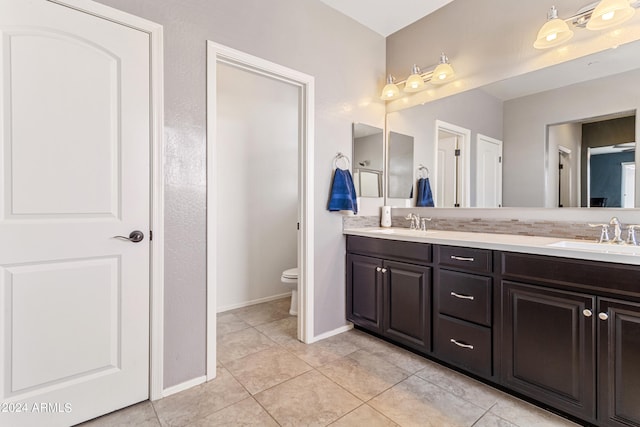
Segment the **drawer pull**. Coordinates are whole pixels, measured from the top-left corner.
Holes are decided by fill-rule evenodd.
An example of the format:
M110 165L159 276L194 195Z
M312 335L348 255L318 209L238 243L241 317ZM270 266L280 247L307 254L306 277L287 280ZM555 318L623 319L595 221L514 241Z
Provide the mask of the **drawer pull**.
M454 339L450 339L450 342L460 347L472 350L474 349L474 347L473 345L461 343Z
M382 268L380 267L376 267L376 271L379 272L381 272Z
M387 271L387 269L386 268L382 268L381 272L382 270L382 273L386 273Z
M453 255L449 257L454 260L461 261L472 262L476 260L472 257L462 257Z
M472 300L473 301L475 299L474 296L466 295L462 295L452 291L450 294L450 295L460 299Z

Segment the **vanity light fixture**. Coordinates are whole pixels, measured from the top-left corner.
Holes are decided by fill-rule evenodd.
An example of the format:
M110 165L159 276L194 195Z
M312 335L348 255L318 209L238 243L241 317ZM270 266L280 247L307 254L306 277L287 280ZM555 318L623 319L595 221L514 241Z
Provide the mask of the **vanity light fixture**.
M441 55L440 62L436 68L434 69L433 74L430 83L440 85L452 80L455 75L455 73L451 65L450 65L448 57L443 53Z
M395 83L395 78L390 74L387 78L387 83L382 91L381 100L392 100L400 97L400 91L398 87Z
M404 84L403 91L409 93L421 91L427 88L425 83L428 82L437 85L443 84L453 79L455 74L447 56L442 52L439 63L432 71L424 72L418 66L414 64L411 71L411 75L405 80L397 82L395 78L390 74L387 78L387 83L384 87L381 94L380 99L387 101L399 98L402 95L398 86Z
M570 39L573 35L573 31L570 29L569 24L575 27L583 28L585 27L590 30L600 30L612 27L620 24L631 18L635 12L635 8L640 7L640 1L635 0L631 2L628 0L601 0L584 7L574 15L567 19L562 19L558 18L557 9L553 5L548 14L548 20L539 31L533 46L537 49L544 49L556 46Z
M418 66L414 64L412 68L411 75L407 79L405 84L404 91L409 93L421 91L421 90L425 89L425 84L421 74L421 70Z
M635 10L627 0L602 0L594 9L589 20L586 25L586 28L592 30L599 30L615 26L624 22L631 18L634 14Z
M558 18L557 10L555 6L552 6L547 15L547 21L541 28L534 43L534 47L537 49L541 49L550 48L560 44L572 38L574 34L565 21Z

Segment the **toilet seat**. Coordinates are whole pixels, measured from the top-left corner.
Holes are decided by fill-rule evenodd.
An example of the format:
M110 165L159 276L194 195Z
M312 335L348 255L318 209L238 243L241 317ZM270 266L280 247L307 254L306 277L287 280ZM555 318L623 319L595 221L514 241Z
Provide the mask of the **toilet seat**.
M282 278L285 279L294 280L298 280L298 267L294 267L296 268L291 268L282 272Z
M294 316L297 315L298 299L298 267L284 270L281 276L281 282L289 285L291 289L291 303L289 313Z

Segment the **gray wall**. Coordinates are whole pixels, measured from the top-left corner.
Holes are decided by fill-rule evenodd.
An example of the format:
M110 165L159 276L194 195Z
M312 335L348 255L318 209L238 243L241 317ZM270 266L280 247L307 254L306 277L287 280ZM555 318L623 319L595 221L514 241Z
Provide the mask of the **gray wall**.
M344 240L341 234L342 216L326 212L333 158L337 151L351 153L351 122L364 122L382 128L385 106L376 98L385 70L385 39L316 0L98 0L105 4L164 25L166 190L165 267L165 319L164 386L169 387L205 374L206 266L205 258L206 144L206 40L210 40L315 76L316 80L315 149L315 264L332 268L317 268L315 276L315 335L346 325L344 310Z

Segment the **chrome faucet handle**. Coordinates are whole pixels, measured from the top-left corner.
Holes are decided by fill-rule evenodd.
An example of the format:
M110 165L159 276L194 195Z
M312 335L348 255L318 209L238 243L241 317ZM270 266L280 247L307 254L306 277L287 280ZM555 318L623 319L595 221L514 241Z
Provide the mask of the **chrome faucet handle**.
M601 227L601 234L598 243L607 243L610 241L608 232L609 226L610 225L605 223L599 224L595 224L589 223L588 225L591 227Z
M637 246L638 244L636 236L636 229L640 227L640 225L639 225L633 224L635 225L629 225L627 229L628 234L627 235L626 243L632 245Z
M427 227L426 223L427 221L431 221L431 218L422 217L424 218L421 219L421 231L427 231Z
M609 223L609 224L614 226L614 237L611 242L614 243L619 244L624 243L623 239L621 238L622 230L622 225L618 218L616 217L612 217Z

